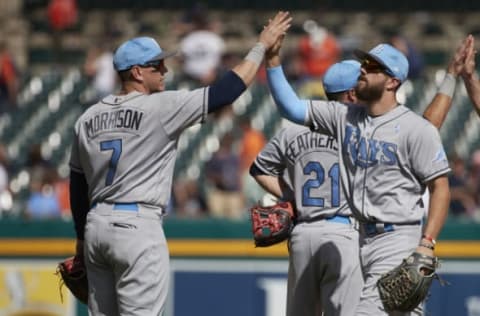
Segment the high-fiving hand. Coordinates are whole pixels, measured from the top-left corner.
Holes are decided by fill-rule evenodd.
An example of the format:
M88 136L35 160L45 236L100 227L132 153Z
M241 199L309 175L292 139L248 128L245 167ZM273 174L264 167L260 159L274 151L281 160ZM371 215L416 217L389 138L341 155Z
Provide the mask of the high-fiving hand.
M279 11L272 20L269 20L268 26L265 26L259 37L259 42L261 42L265 47L268 50L283 36L285 35L287 31L291 26L292 17L290 16L289 12Z
M474 39L472 35L468 35L457 48L448 66L447 72L457 77L459 75L466 75L469 71L470 75L474 70L475 65L474 56ZM473 70L472 67L472 59L473 61Z
M475 45L474 38L472 35L468 35L467 39L468 43L466 50L465 62L464 67L461 74L463 76L472 76L476 71L476 66L475 59L477 51L476 51L474 47Z

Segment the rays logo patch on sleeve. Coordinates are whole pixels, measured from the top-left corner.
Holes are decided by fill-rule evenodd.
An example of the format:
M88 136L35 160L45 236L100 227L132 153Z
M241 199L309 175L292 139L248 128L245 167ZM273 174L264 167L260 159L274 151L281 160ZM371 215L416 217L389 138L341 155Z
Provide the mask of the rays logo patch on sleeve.
M435 158L432 161L432 163L444 162L447 161L447 157L445 151L442 149L440 149L436 154Z

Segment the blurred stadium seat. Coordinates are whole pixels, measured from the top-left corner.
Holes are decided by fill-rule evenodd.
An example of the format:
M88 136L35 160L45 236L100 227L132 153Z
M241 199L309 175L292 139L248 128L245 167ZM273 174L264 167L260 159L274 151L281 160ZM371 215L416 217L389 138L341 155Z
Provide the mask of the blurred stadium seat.
M46 6L49 1L25 0L23 4L23 14L18 7L15 14L5 18L3 33L10 32L6 39L9 44L19 48L16 58L24 76L17 110L0 116L0 135L2 142L8 146L13 163L11 181L17 181L26 160L26 150L31 143L41 143L45 153L62 175L66 175L70 144L69 134L74 122L85 106L90 83L81 72L87 49L106 34L112 48L125 38L139 34L155 36L166 49L177 48L178 39L172 29L174 24L182 15L189 2L162 2L162 9L156 1L142 1L141 5L134 1L98 1L78 0L80 23L61 33L61 50L54 50L51 30L46 17ZM344 47L344 58L350 58L351 49L358 46L365 48L386 40L386 36L395 30L407 36L421 52L425 60L426 67L422 78L408 82L404 91L405 103L415 111L421 113L435 93L437 70L445 68L454 46L467 32L480 33L480 13L474 10L460 13L434 10L413 12L373 12L349 10L333 10L322 12L301 9L293 12L294 24L286 40L285 50L294 52L298 40L304 32L302 22L308 19L315 19L336 35ZM240 115L249 117L253 125L263 131L268 139L277 131L281 119L273 106L266 86L259 83L250 88L247 94L233 106L234 116L192 128L185 132L180 139L175 175L190 174L200 178L202 171L202 165L216 149L215 145L224 133L231 131L239 122ZM221 34L226 40L228 52L242 57L262 26L258 21L271 14L272 10L256 10L258 4L243 2L247 9L233 11L224 9L225 3L212 3L211 15L219 20ZM463 93L457 95L454 105L441 132L449 152L461 150L466 157L480 144L480 137L468 132L472 126L477 126L479 120L473 114L467 96ZM175 77L169 88L184 87L186 82L177 82ZM178 74L178 65L172 62L172 73ZM274 2L261 4L266 7L275 7ZM297 3L300 8L309 1L301 1ZM355 4L348 2L354 9ZM26 188L25 183L20 191Z

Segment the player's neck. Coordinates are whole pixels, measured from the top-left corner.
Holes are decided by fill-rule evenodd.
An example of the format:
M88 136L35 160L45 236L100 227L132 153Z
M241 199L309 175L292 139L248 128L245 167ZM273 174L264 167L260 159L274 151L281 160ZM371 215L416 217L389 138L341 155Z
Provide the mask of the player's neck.
M127 81L122 84L122 87L118 95L125 95L135 91L137 91L141 93L148 94L148 92L146 88L142 85L136 82L132 81Z
M367 111L368 115L373 116L380 116L384 114L389 112L397 107L398 104L396 100L395 95L388 94L384 94L381 98L375 101L373 101L367 104Z

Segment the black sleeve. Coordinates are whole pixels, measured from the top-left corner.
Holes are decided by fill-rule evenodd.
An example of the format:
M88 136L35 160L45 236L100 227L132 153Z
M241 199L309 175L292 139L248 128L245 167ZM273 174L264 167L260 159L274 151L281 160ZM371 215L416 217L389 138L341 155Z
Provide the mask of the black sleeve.
M90 208L90 204L88 196L88 185L84 175L71 170L70 175L70 202L73 219L76 233L79 240L84 240L84 233L87 213L89 212Z
M224 106L232 104L247 88L245 84L241 78L234 72L230 70L220 79L211 85L209 89L208 96L208 114L219 109Z
M249 171L249 173L252 177L260 175L266 175L266 173L261 170L261 169L256 166L255 162L251 164Z

